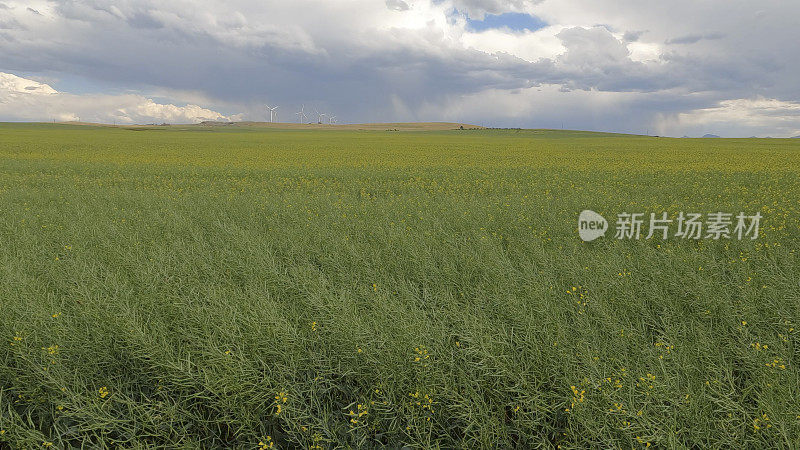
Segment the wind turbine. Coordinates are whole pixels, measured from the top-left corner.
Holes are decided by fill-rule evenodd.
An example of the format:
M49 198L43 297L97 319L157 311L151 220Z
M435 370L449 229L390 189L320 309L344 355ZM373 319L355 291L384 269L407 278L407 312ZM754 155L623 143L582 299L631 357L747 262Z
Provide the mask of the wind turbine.
M329 124L333 124L336 123L336 116L333 116L329 117Z
M298 117L298 123L303 123L303 119L307 120L307 116L304 112L304 105L302 105L301 109L299 112L295 113Z
M280 107L276 106L273 108L271 108L267 105L266 107L270 114L270 123L272 123L274 122L274 118L277 118L277 114L275 111Z
M324 113L319 113L315 108L315 111L318 115L318 124L322 124L323 123L323 119L326 114Z

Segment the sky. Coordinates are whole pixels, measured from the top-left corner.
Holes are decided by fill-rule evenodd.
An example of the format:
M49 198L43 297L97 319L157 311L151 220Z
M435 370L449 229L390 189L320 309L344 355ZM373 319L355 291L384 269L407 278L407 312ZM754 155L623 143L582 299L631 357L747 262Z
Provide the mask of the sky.
M304 105L310 120L317 121L315 110L337 118L338 123L444 121L497 127L560 128L670 136L787 137L800 135L800 47L800 2L783 0L292 0L159 0L0 0L0 121L80 121L124 124L143 123L190 123L206 120L268 120L265 105L278 106L278 121L298 121L297 111Z

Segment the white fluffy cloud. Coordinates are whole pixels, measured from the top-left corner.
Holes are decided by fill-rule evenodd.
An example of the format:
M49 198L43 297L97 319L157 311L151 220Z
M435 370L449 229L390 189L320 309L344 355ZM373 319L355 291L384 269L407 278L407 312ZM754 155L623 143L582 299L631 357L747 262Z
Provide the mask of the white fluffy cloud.
M157 113L166 121L242 113L246 119L263 120L263 103L280 104L284 113L303 104L333 112L342 122L436 118L434 111L464 110L464 120L473 116L466 112L482 108L481 121L486 124L536 127L562 116L576 118L569 127L627 131L651 128L682 135L698 129L688 117L710 116L699 111L725 109L726 102L774 101L785 105L800 102L795 80L800 68L800 28L793 23L800 12L800 3L777 0L733 4L727 0L651 2L632 0L331 0L233 0L226 2L177 0L165 3L152 0L0 0L0 71L57 80L67 78L136 95L108 95L102 90L88 94L59 94L47 101L39 97L6 110L7 117L48 119L57 106L81 117L112 117L118 109L135 121ZM720 114L702 124L712 133L787 135L794 117L784 109L767 115L752 107L752 114ZM548 25L535 31L503 27L474 32L466 20L510 12L533 14ZM182 93L167 103L195 102L207 108L149 104L147 99L161 93ZM535 113L524 101L541 101L545 92L547 112ZM517 106L500 108L512 98Z
M673 117L664 121L661 126L665 133L674 133L678 130L688 130L699 134L703 130L714 130L723 134L743 136L750 135L763 135L764 129L770 129L777 136L800 136L800 102L786 102L773 99L753 98L720 101L716 106L680 113Z
M140 95L104 95L100 94L86 95L76 95L61 93L46 84L5 73L0 72L0 120L23 120L40 121L44 120L93 122L110 123L114 122L124 124L161 122L174 123L192 123L208 120L230 120L219 113L194 105L178 106L171 104L161 104Z

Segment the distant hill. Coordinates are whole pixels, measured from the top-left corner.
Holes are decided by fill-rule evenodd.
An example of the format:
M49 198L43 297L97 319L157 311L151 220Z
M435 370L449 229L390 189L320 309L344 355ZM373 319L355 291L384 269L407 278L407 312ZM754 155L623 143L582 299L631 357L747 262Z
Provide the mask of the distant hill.
M295 130L302 129L312 129L317 130L322 129L335 130L408 131L426 131L465 130L471 130L484 129L484 127L471 124L460 123L438 122L398 123L367 123L363 124L295 123L288 123L284 122L278 123L256 122L244 121L246 122L221 122L207 121L199 124L191 125L183 125L193 127L225 127L248 128L262 128L285 129Z
M220 121L204 121L196 124L136 124L116 125L98 123L78 122L59 122L58 125L77 125L107 127L115 127L129 129L182 129L205 128L249 128L253 129L264 128L283 130L348 130L371 131L437 131L460 130L483 130L487 128L478 125L462 123L436 122L390 123L367 123L361 124L299 123L283 122L277 123L244 121L240 122Z
M408 131L475 131L512 133L534 137L560 138L633 137L644 137L644 135L607 132L557 129L511 128L495 128L466 123L440 122L378 123L346 124L291 123L283 122L277 123L244 121L240 122L220 121L207 121L191 124L109 124L71 121L53 123L49 122L39 123L30 122L31 125L54 126L79 126L112 127L134 131L159 130L171 130L175 131L190 130L200 128L244 128L256 130L261 129L288 130L323 130L395 132ZM719 139L723 137L713 134L706 134L701 137ZM769 139L769 136L765 137L750 136L750 139ZM696 139L692 136L683 135L682 139ZM790 139L800 139L799 135ZM0 125L6 125L1 120ZM657 138L660 136L647 136Z

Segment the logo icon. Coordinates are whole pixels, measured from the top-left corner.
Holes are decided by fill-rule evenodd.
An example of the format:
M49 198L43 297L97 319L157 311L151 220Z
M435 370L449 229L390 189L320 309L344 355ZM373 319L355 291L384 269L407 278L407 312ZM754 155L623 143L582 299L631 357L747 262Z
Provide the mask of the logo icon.
M579 228L579 235L582 240L586 242L593 241L605 235L608 229L608 223L604 217L593 211L589 210L585 210L580 213L578 222Z

